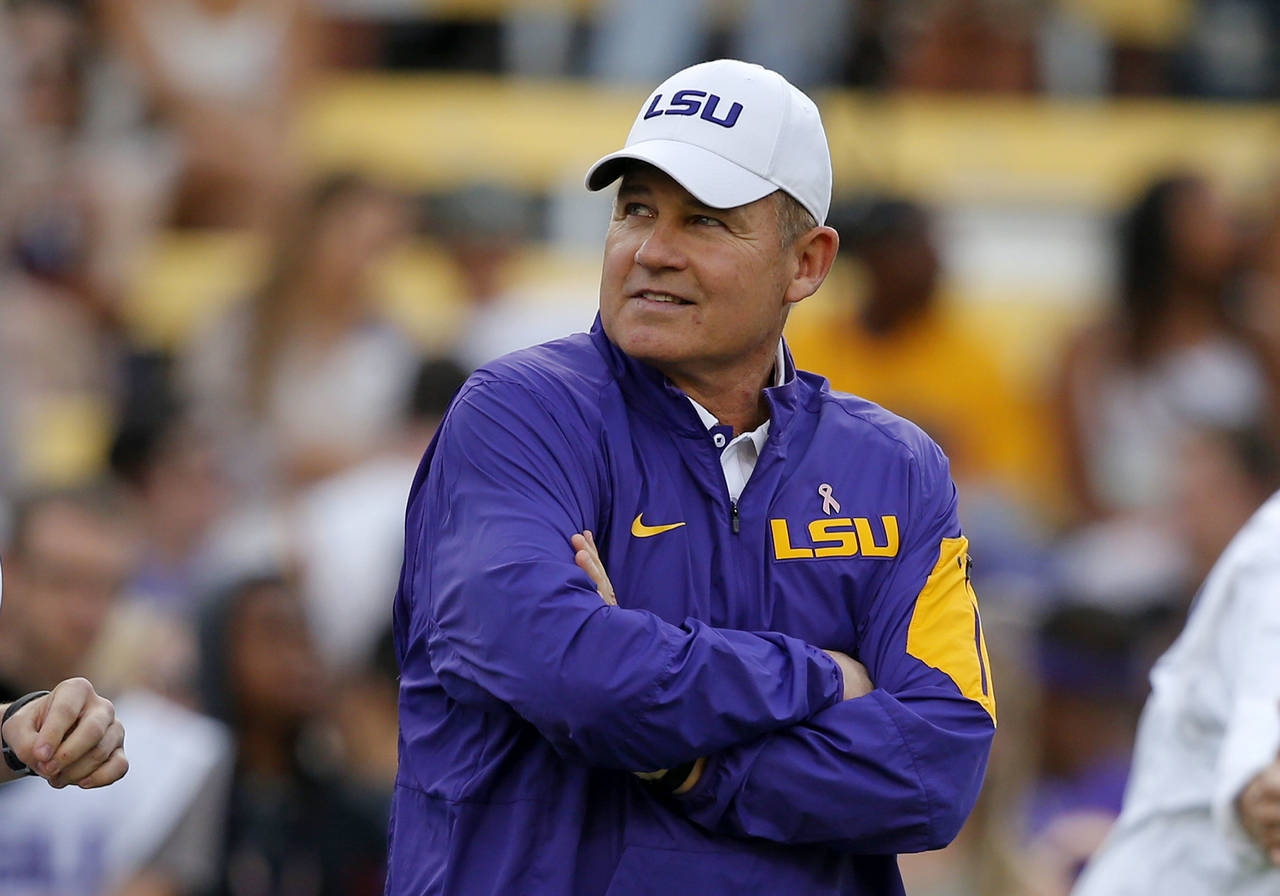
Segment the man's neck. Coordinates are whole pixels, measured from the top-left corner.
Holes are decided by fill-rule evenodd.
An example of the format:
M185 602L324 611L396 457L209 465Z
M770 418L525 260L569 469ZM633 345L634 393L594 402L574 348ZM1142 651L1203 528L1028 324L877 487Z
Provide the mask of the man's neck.
M769 419L769 410L761 389L768 384L762 381L760 388L753 390L731 390L707 393L690 386L673 381L691 398L713 415L721 425L732 426L734 437L756 429Z
M682 371L672 371L667 374L672 383L714 416L721 425L732 427L735 437L745 432L753 431L769 419L769 408L762 391L775 382L775 365L777 349L762 362L730 371L719 371L715 375L699 376Z

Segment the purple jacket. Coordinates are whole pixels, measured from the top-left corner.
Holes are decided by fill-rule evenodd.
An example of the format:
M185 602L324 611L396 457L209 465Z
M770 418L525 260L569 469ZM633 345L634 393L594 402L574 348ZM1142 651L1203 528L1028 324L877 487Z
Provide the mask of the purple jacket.
M387 894L586 896L903 893L894 854L942 847L956 835L979 793L994 727L994 697L946 458L918 428L866 401L830 391L824 379L802 371L766 393L772 419L768 441L738 504L729 501L717 449L685 396L654 369L626 357L597 324L592 331L510 355L477 372L460 392L423 461L409 499L405 561L395 605L395 631L401 667L400 764L393 808ZM621 606L606 606L573 560L568 536L585 528L594 531ZM698 785L681 797L663 797L631 772L672 767L700 756L709 760ZM841 649L864 663L878 688L862 698L841 702L842 673L821 648Z

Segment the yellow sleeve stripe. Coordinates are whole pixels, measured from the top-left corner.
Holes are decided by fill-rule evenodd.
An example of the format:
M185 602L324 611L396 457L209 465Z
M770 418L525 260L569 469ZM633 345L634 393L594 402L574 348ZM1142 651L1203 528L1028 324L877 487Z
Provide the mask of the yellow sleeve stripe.
M977 600L968 577L968 538L942 538L939 559L918 596L908 632L907 653L950 677L964 696L979 703L996 722L996 708L988 654L982 629Z

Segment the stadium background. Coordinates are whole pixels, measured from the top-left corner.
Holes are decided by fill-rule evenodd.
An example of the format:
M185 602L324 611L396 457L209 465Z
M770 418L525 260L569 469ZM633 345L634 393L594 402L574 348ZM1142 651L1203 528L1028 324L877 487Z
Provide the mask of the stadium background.
M826 121L836 175L832 221L845 241L837 270L788 325L799 362L924 424L954 458L1000 694L1002 723L983 801L959 842L941 854L903 859L911 894L1062 894L1116 811L1146 669L1177 628L1206 565L1276 482L1280 356L1280 11L1267 0L826 0L789 4L767 0L311 0L7 0L0 23L0 512L50 489L107 485L116 495L126 583L103 602L91 649L68 662L113 696L144 690L217 714L206 676L210 607L272 574L309 620L299 654L327 696L293 706L287 746L319 780L359 785L353 813L378 825L394 768L394 680L386 634L398 560L397 525L412 469L459 374L499 352L590 325L608 200L580 187L587 165L620 143L647 91L678 66L724 54L766 62L812 92ZM267 868L293 854L297 824L255 845L246 804L200 794L228 824L204 843L227 892L286 892L234 888L227 855L256 850ZM257 745L231 720L240 791ZM1124 299L1140 292L1162 311L1126 316ZM135 760L132 788L164 776ZM0 882L22 883L23 869L0 862ZM875 293L879 317L858 311Z

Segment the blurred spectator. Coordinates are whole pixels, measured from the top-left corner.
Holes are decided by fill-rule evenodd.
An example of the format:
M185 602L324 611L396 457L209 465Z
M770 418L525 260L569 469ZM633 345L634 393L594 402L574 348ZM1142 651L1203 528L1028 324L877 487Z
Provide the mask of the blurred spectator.
M1180 635L1151 671L1151 690L1139 726L1129 785L1120 818L1082 876L1076 896L1113 896L1132 892L1228 894L1250 896L1280 892L1280 829L1274 824L1280 793L1280 678L1276 674L1280 632L1280 551L1280 496L1278 492L1253 516L1220 557L1201 588Z
M1054 96L1103 96L1109 91L1112 75L1112 48L1108 37L1093 19L1079 8L1079 3L1057 2L1047 5L1037 27L1037 75L1041 89Z
M97 488L35 495L19 501L14 509L5 554L4 626L0 626L0 700L7 701L83 672L81 665L131 569L133 545L127 534L115 526L119 502L110 494Z
M1194 425L1231 429L1272 428L1276 401L1267 367L1228 313L1227 288L1239 260L1240 244L1220 198L1207 182L1195 175L1184 174L1159 180L1147 188L1125 216L1120 233L1120 298L1111 317L1080 332L1069 346L1061 376L1060 425L1068 462L1067 472L1079 511L1088 519L1126 513L1162 514L1173 492L1174 450L1179 436Z
M1138 614L1068 602L1051 609L1039 625L1036 648L1041 694L1036 742L1037 770L1024 809L1026 870L1036 896L1066 896L1085 862L1094 853L1121 810L1141 693L1143 618Z
M300 493L291 511L289 529L293 533L300 562L302 586L318 647L327 665L343 676L363 668L372 656L379 636L391 624L391 599L396 590L403 551L406 500L419 463L454 395L466 379L466 371L451 359L433 359L420 363L402 420L386 449L360 464L319 481Z
M398 703L400 670L396 655L392 627L388 625L362 664L344 677L335 695L335 719L343 745L344 767L349 769L353 781L384 798L389 805L398 768Z
M913 4L904 24L904 34L895 78L896 86L909 89L982 92L1027 93L1036 88L1034 11L1029 5L1008 0L943 0L939 2Z
M1172 507L1176 530L1188 554L1190 581L1201 582L1232 538L1269 496L1280 487L1280 457L1273 442L1257 428L1238 431L1202 428L1186 433L1179 445L1176 457Z
M598 11L589 52L588 73L592 79L608 83L647 83L661 80L676 71L705 58L707 38L712 26L711 5L703 0L667 0L657 4L636 0L606 0Z
M218 857L218 882L211 892L221 894L368 896L382 893L387 803L356 792L313 736L327 706L328 693L323 668L312 641L300 597L287 581L277 576L239 578L209 602L201 624L201 689L206 710L230 724L237 742L237 758L224 843Z
M573 51L577 26L575 4L567 0L553 0L536 4L516 3L506 10L501 27L501 65L504 72L522 78L554 78L566 76L573 67Z
M844 64L845 78L853 87L883 89L888 86L896 59L898 25L905 5L895 0L860 0L854 20Z
M404 416L383 450L362 462L303 488L289 501L256 506L224 516L216 526L200 568L200 581L218 586L229 579L270 578L278 568L288 568L303 597L312 647L333 682L327 697L344 747L344 775L388 794L395 767L397 675L390 645L380 643L390 627L391 603L399 574L404 532L405 501L419 461L466 372L452 360L438 359L421 362Z
M1034 646L1035 634L1028 619L1031 607L1010 604L1006 610L985 602L982 619L993 667L1001 670L1000 701L1000 723L978 803L956 840L943 850L903 855L899 857L906 892L912 896L1032 896L1031 884L1022 819L1026 811L1027 794L1039 760L1037 742L1039 687Z
M451 359L431 359L421 363L399 435L390 450L358 466L316 484L299 495L290 529L294 532L301 562L303 590L318 649L337 680L333 693L335 716L345 748L346 767L354 777L390 796L397 765L398 667L391 635L391 600L397 586L403 549L406 500L417 466L454 396L467 377L466 371Z
M168 185L166 153L130 128L109 97L98 90L104 74L94 51L91 26L78 4L59 0L12 0L0 12L0 110L0 163L6 175L0 181L0 267L9 262L34 278L65 291L97 322L115 327L125 287L159 217Z
M576 293L553 287L549 296L525 284L513 284L512 272L522 252L528 251L537 235L537 209L529 196L495 183L469 183L438 198L432 209L433 229L459 274L469 314L453 349L459 360L472 369L514 350L588 329L599 305L594 289Z
M117 429L110 454L111 467L125 488L130 507L129 518L137 522L144 552L128 590L134 599L184 618L193 616L192 593L195 586L194 572L202 539L223 508L226 500L212 446L178 405L161 403L127 410Z
M1280 178L1273 178L1268 194L1250 218L1247 228L1245 274L1241 279L1237 312L1242 327L1255 346L1255 350L1272 383L1280 383ZM1273 414L1269 427L1273 438L1280 437L1280 409Z
M87 24L75 4L50 0L19 0L0 6L0 321L0 483L17 488L68 482L99 472L110 430L107 416L118 386L119 314L125 283L152 228L164 179L164 163L127 133L117 130L93 98L91 74L96 72Z
M110 450L110 465L122 487L126 503L121 524L132 528L138 539L139 561L99 640L94 658L95 672L104 685L118 691L128 687L144 687L185 703L193 700L196 653L194 624L205 540L226 505L226 488L210 442L171 397L150 395L125 408Z
M407 235L407 208L402 198L354 175L334 175L312 187L272 252L266 278L249 302L235 308L192 339L181 375L198 425L210 428L243 496L261 497L308 483L360 461L384 445L399 415L417 356L408 338L381 317L375 308L371 277L380 261Z
M435 197L428 206L431 234L442 244L460 280L466 303L480 314L487 306L501 301L509 268L515 258L536 236L535 210L529 197L509 187L487 182L476 182L463 185ZM474 338L483 338L485 327L481 325L475 328ZM465 345L471 337L465 333L461 341Z
M660 81L681 68L711 57L711 36L717 25L717 5L706 0L607 0L597 12L593 38L589 52L588 69L591 78L604 82L625 83ZM725 55L770 67L798 86L809 87L838 81L843 69L859 4L856 0L812 0L804 5L803 14L798 14L794 6L781 0L748 0L735 6Z
M46 284L20 271L0 267L0 400L0 486L15 489L73 482L100 469L110 435L110 411L119 387L117 344L106 336L91 316L66 290Z
M1067 15L1098 30L1107 47L1109 76L1108 91L1113 94L1146 96L1166 94L1173 88L1174 60L1178 45L1188 33L1194 0L1144 0L1132 3L1115 3L1104 0L1056 0Z
M290 130L312 67L310 4L303 0L107 0L102 5L103 25L154 114L177 138L181 170L175 203L178 222L201 226L239 226L269 223L291 189L296 168Z
M1262 100L1280 96L1280 6L1272 0L1198 0L1182 53L1182 63L1185 91L1195 96L1242 100Z
M113 698L119 717L127 723L131 774L104 791L54 791L32 779L10 783L0 793L0 813L6 821L0 836L0 890L8 896L42 896L51 892L71 896L169 896L202 891L211 879L228 755L227 735L218 725L153 696L138 692ZM17 504L5 555L6 588L0 637L0 701L79 674L130 569L132 544L118 525L118 506L110 494L89 488L31 495Z
M945 449L959 486L996 492L1030 505L1044 493L1036 484L1045 465L1037 444L1039 436L1030 402L1013 387L978 334L967 332L960 317L949 312L939 294L940 263L928 211L900 198L872 201L862 214L842 228L845 250L859 261L865 274L865 288L859 305L834 320L810 318L802 308L788 327L788 337L800 367L823 371L835 389L856 393L917 422Z

